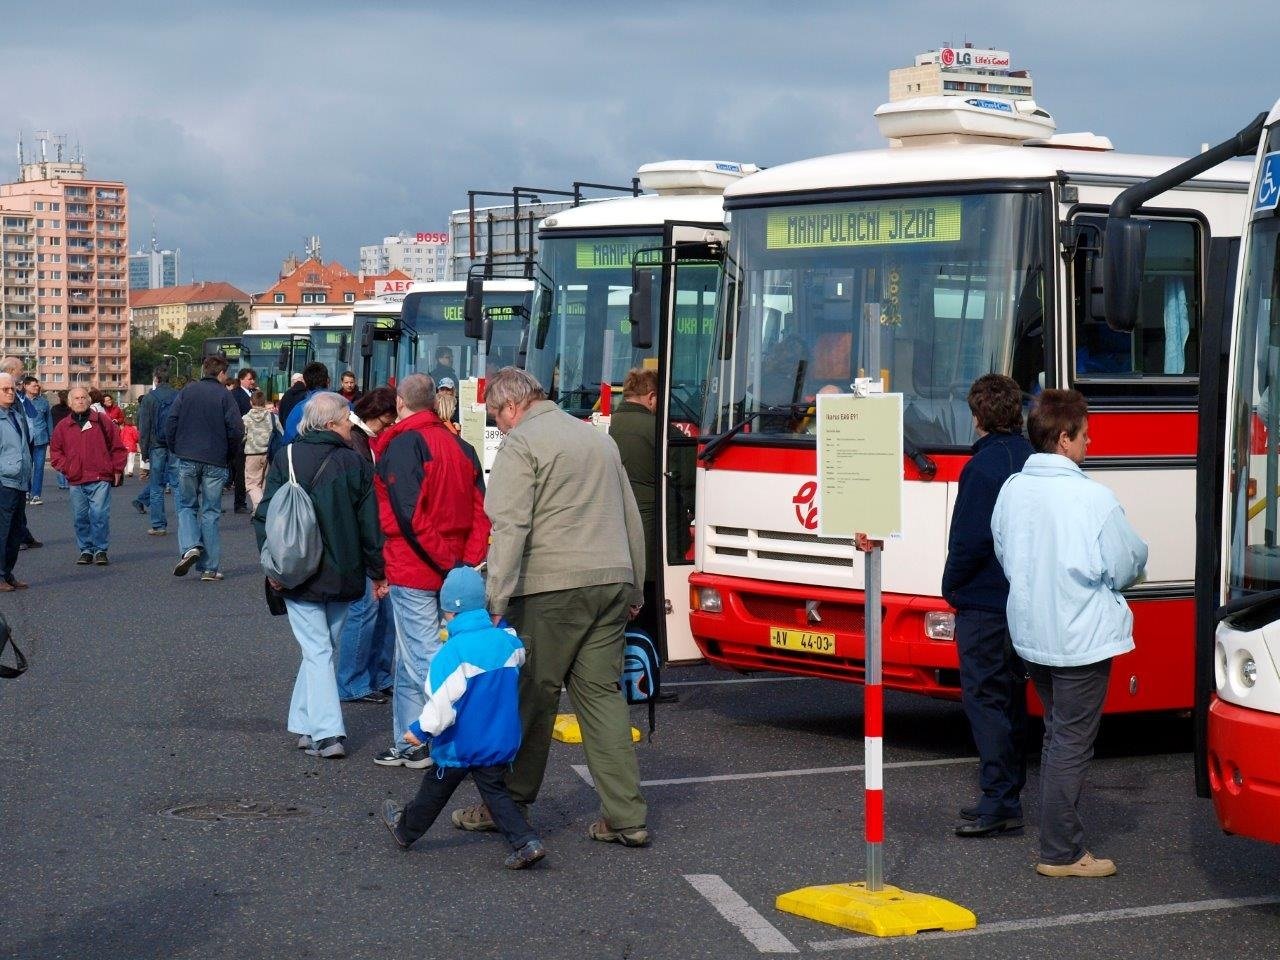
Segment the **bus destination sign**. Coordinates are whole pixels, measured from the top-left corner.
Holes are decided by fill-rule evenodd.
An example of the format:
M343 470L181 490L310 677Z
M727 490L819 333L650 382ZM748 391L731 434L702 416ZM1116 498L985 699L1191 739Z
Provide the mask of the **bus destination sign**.
M766 248L776 250L864 246L957 241L961 239L962 212L960 200L947 199L919 199L834 205L805 208L796 207L769 212L766 223Z
M661 246L661 240L657 237L639 239L612 239L604 238L578 241L576 247L576 267L581 270L596 269L630 269L637 252L644 250L640 263L660 263L660 251L654 248Z

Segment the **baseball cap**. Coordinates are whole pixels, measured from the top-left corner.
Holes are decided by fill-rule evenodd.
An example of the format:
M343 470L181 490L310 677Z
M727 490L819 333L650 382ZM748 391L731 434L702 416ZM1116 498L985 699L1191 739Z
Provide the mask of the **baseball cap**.
M451 377L442 377L437 385L437 389L445 389L456 390L456 383Z
M446 577L439 593L439 604L443 612L456 613L485 608L486 604L485 585L481 576L473 567L463 566L454 569Z

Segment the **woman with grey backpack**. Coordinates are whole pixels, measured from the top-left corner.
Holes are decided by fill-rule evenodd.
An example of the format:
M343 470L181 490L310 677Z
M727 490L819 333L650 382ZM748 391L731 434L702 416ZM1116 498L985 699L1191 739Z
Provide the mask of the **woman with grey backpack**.
M338 394L323 392L311 397L303 413L297 439L277 453L268 473L264 495L252 516L269 588L279 592L302 655L289 712L288 731L298 736L297 746L310 755L334 759L345 756L345 734L335 674L335 653L351 601L364 597L366 574L374 583L376 596L386 594L380 531L371 465L348 445L351 430L347 403ZM297 510L299 492L306 494L307 504Z

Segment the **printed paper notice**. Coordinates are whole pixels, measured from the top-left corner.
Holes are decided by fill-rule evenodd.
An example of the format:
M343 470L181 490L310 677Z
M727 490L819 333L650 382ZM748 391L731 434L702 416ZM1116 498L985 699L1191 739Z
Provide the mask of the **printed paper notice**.
M834 394L817 396L818 536L849 537L861 532L876 540L901 537L903 518L903 403L901 394L876 394L863 398Z
M459 385L459 418L462 438L478 450L482 450L485 440L486 415L484 406L477 403L478 391L478 381L472 377L461 381Z

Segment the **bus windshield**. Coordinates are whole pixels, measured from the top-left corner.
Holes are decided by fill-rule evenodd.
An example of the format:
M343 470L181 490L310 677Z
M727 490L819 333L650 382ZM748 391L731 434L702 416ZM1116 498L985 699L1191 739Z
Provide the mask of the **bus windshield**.
M353 326L313 326L309 332L314 355L314 361L323 363L330 372L330 384L335 390L339 386L342 373L352 369L353 339Z
M1029 393L1039 389L1043 365L1045 232L1043 193L978 193L734 210L730 258L736 276L722 297L715 354L711 361L702 433L714 436L747 418L749 435L804 437L815 432L810 407L817 393L847 393L860 371L886 378L886 390L903 393L905 439L923 449L967 448L976 439L966 399L971 382L988 371L1013 375Z
M458 381L480 376L482 372L477 369L478 342L465 336L463 312L465 296L464 291L448 292L409 293L404 302L402 312L404 327L416 330L418 341L417 370L428 374L437 380L446 376ZM497 369L515 364L530 301L530 292L487 290L484 295L484 311L492 322L492 338L487 351L485 377L491 376Z
M304 334L281 332L264 333L247 331L242 336L242 362L255 370L259 389L263 391L268 401L274 402L288 389L290 376L297 371L301 371L310 358L310 339ZM282 356L286 363L281 366Z
M545 386L549 398L576 416L587 417L598 403L602 383L620 387L627 372L655 354L654 349L636 350L631 343L629 312L633 258L640 250L652 251L641 255L643 263L660 261L661 234L647 235L543 238L539 256L544 283L535 294L531 341L528 346L527 369Z
M373 312L357 311L354 316L353 325L353 362L356 366L358 387L363 392L387 385L394 385L408 373L414 372L414 349L416 345L413 336L405 336L400 327L400 304L392 304L385 310Z
M1234 391L1229 415L1232 419L1231 448L1229 452L1230 544L1225 560L1229 598L1280 589L1280 512L1276 499L1280 484L1280 218L1274 215L1253 221L1248 241L1234 351Z

